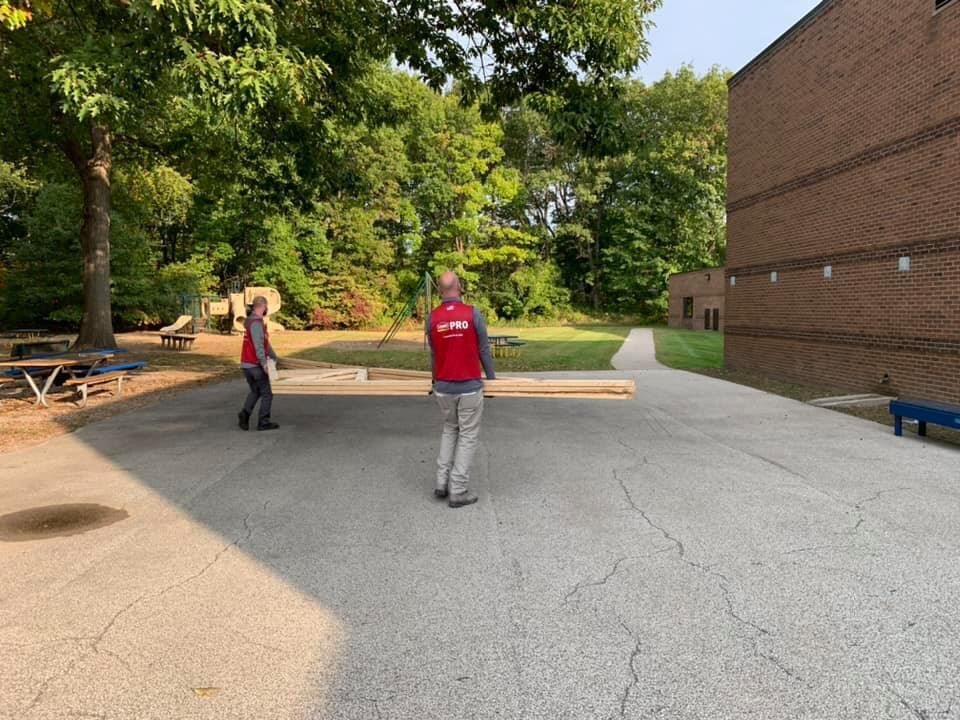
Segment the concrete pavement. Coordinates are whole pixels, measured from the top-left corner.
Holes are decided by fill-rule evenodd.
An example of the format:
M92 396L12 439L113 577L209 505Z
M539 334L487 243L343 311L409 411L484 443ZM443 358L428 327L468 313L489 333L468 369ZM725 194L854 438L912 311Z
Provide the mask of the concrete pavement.
M656 361L653 330L648 328L636 328L631 330L623 345L611 360L612 367L620 371L635 370L666 369Z
M638 371L636 402L489 400L473 481L481 503L455 512L430 497L440 418L431 399L278 398L278 433L241 433L233 424L244 386L233 383L192 392L172 402L109 420L27 451L0 456L0 514L42 505L88 502L125 510L130 517L85 534L25 542L0 542L0 718L82 718L512 719L703 718L960 718L960 499L957 450L912 438L895 439L888 428L720 381L666 369Z

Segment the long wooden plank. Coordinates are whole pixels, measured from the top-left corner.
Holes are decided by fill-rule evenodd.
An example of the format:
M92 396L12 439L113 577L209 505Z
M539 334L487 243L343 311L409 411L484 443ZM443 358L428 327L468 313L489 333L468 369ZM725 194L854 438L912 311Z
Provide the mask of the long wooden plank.
M485 394L492 397L615 399L632 399L635 395L635 383L631 380L562 380L521 378L523 379L501 379L485 382ZM301 373L286 373L272 385L274 394L367 396L407 396L426 395L431 392L431 382L427 379L401 380L373 380L362 382L346 380L327 380Z
M368 376L370 380L393 380L416 379L431 379L431 373L424 371L395 369L381 368L368 368Z
M325 362L307 360L283 356L278 359L277 366L279 370L292 370L315 369L319 368L328 369L352 369L357 370L356 366Z

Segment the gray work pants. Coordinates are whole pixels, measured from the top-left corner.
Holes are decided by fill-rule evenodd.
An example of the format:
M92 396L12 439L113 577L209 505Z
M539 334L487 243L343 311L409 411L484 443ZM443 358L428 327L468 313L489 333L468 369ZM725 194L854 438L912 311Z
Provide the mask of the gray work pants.
M469 470L479 439L479 433L483 407L483 390L474 393L459 395L434 393L443 415L443 429L438 460L437 489L448 486L450 495L466 493L469 476Z
M243 372L249 388L249 392L244 404L243 409L248 415L252 415L255 405L259 399L260 405L258 427L270 422L273 395L269 375L260 367L254 368L243 368Z

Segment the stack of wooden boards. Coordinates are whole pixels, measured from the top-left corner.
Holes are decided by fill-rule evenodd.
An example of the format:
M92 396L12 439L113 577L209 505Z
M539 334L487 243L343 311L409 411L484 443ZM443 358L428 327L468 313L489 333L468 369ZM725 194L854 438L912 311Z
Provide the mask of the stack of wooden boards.
M430 394L432 385L430 372L380 368L363 368L283 358L279 362L280 377L272 383L273 394L304 395L386 396L421 396ZM484 382L484 394L490 397L598 399L611 399L628 400L635 398L635 384L633 380L597 380L526 378L502 378Z

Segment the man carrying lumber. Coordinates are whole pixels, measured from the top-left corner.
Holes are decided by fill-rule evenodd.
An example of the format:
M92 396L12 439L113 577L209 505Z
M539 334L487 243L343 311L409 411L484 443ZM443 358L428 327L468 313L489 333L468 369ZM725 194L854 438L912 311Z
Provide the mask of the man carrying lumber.
M265 321L268 310L267 298L258 296L253 299L252 310L244 324L245 330L241 352L241 366L249 388L249 392L244 405L238 416L240 429L248 430L251 416L258 399L260 403L257 429L262 431L278 429L279 425L271 421L271 409L273 396L268 369L268 358L276 362L277 357L270 343Z
M426 323L426 331L431 351L433 389L443 416L443 430L438 461L438 470L434 495L439 498L447 498L449 507L457 508L476 503L478 498L468 491L469 470L478 441L483 407L483 383L480 365L488 380L495 380L495 371L484 318L477 309L462 302L460 280L454 272L446 272L438 279L442 303L429 314Z

